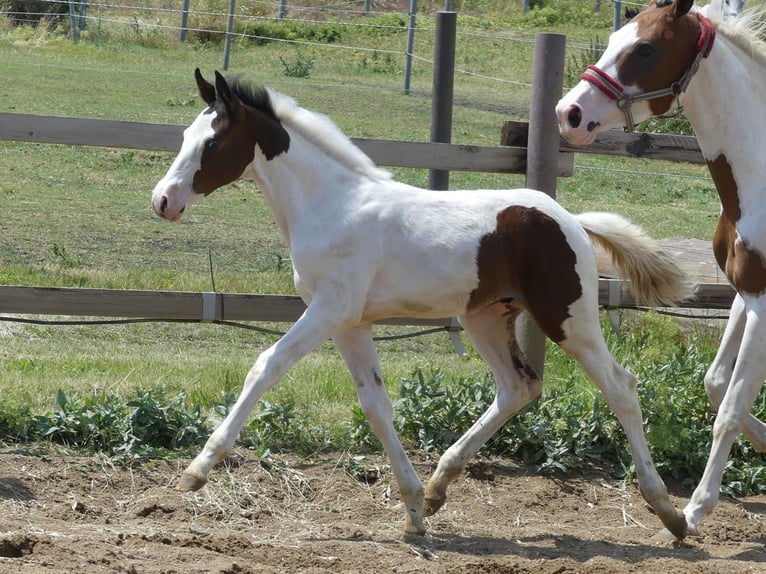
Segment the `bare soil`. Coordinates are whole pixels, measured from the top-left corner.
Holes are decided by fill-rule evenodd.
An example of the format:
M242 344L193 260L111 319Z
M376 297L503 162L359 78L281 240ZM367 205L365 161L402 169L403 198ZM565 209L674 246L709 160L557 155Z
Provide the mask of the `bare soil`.
M402 535L403 512L393 478L383 458L370 457L350 465L344 454L306 462L279 455L266 465L244 449L212 475L210 483L198 493L180 493L173 488L186 461L156 461L137 463L131 468L111 465L107 459L6 449L0 452L0 573L223 573L481 573L545 574L596 573L721 573L766 572L766 496L737 499L723 498L712 515L704 521L702 534L678 544L651 542L660 525L635 488L600 472L555 479L535 474L510 460L494 460L475 465L452 485L447 505L428 521L429 533L423 538ZM426 479L436 463L420 458L417 471ZM349 466L368 471L371 485L350 475ZM675 503L682 507L689 493L680 491Z

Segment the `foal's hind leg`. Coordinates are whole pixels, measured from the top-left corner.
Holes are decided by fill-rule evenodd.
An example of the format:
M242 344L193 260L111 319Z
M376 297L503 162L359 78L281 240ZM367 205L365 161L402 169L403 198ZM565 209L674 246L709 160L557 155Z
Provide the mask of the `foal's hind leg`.
M569 325L567 330L571 335L559 343L564 350L579 362L604 395L610 407L617 417L624 429L630 445L638 478L640 491L645 499L652 507L668 530L679 539L683 537L686 531L686 519L670 502L665 485L656 470L650 454L643 429L643 418L636 391L637 382L634 376L616 363L607 348L600 329L596 314L592 320L583 320L575 325Z
M520 311L507 305L498 303L470 315L460 317L461 324L470 337L480 355L486 360L493 373L497 388L495 400L469 430L442 455L436 470L427 484L425 494L425 516L433 515L445 503L448 484L459 475L469 461L486 441L516 412L541 393L541 381L532 368L528 366L515 338L515 320Z
M360 325L334 336L334 341L341 353L351 372L363 413L383 446L392 466L406 511L405 532L415 534L425 534L425 527L423 521L423 487L397 435L393 425L393 411L390 398L383 383L382 374L373 342L371 325Z
M741 296L737 295L734 300L723 337L715 358L705 376L705 387L712 409L717 412L731 381L735 366L738 357L747 320L744 301ZM742 431L757 451L766 453L766 424L749 413Z

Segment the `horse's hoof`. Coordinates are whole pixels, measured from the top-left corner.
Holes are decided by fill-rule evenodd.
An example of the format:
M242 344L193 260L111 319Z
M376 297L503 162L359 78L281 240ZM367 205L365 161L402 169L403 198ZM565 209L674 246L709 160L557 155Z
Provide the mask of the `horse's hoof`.
M682 540L687 534L687 524L685 516L681 512L676 512L671 520L667 523L663 522L671 534L678 540Z
M420 538L424 537L426 533L426 529L423 525L417 526L410 524L406 524L404 530L405 539L410 536L416 536Z
M426 517L434 515L443 505L446 501L446 497L432 498L426 497L424 500L424 510L423 508L424 516Z
M207 478L201 475L187 471L185 471L182 475L175 489L185 492L197 491L203 487L207 482Z
M674 529L672 530L668 527L664 528L652 537L651 541L658 543L673 543L680 542L687 536L695 536L699 534L698 530L695 525L688 524L684 517L683 525L677 524L677 521L674 521Z
M653 536L652 536L650 540L655 543L665 544L668 543L673 543L677 541L676 537L666 528L663 528L662 530Z

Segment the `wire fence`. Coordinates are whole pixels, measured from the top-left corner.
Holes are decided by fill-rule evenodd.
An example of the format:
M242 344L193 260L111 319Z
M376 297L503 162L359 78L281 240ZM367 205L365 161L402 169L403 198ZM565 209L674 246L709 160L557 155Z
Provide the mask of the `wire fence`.
M225 0L206 0L184 5L184 0L169 0L164 3L144 4L93 1L47 0L38 5L54 4L63 24L92 35L121 34L124 38L155 36L157 42L179 41L185 31L196 41L212 38L222 44L227 35L234 38L233 50L247 50L261 42L276 42L300 50L343 52L350 55L366 54L380 58L391 57L390 66L403 66L408 56L419 69L419 77L430 78L434 62L430 40L434 32L433 19L421 12L414 28L415 35L424 41L415 42L411 53L406 49L410 12L378 9L377 3L355 0L314 5L288 4L284 1L249 0L229 3ZM531 76L519 73L519 68L531 69L531 65L517 66L473 67L470 59L461 59L460 45L503 44L512 59L531 61L532 47L537 29L509 28L487 29L469 18L458 27L455 96L461 104L489 109L524 119L530 98ZM292 25L310 26L316 29L316 36L325 38L334 30L361 29L388 37L384 47L374 44L346 43L341 40L332 42L262 33L274 29L264 25L276 22L285 27ZM574 70L580 70L604 49L606 39L594 34L592 41L567 40L568 61ZM16 12L8 8L5 15L18 21L37 22L50 15L50 10ZM635 173L635 170L583 165L577 169L607 170L619 173ZM411 88L415 94L430 95L431 85L420 81ZM356 86L360 89L399 90L401 85ZM568 74L565 80L565 90L573 87L580 74ZM644 2L624 1L619 4L626 8L643 8ZM647 175L679 177L677 173L662 173L649 170L641 172ZM706 175L680 174L680 177L704 180ZM237 26L227 32L226 24L232 15ZM484 88L476 89L475 80L481 80ZM333 86L325 80L317 83L323 86ZM76 19L68 19L70 12L77 15ZM591 5L593 0L582 0Z

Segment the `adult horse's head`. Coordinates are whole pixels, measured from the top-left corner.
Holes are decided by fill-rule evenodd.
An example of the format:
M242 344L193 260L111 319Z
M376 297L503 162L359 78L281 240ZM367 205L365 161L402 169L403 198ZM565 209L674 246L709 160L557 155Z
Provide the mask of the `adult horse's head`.
M261 153L266 161L287 150L289 146L289 136L279 123L272 108L269 92L263 88L252 88L241 84L235 80L228 80L215 71L215 86L204 79L199 69L195 69L195 76L199 94L207 106L184 132L181 150L165 176L155 187L152 197L152 206L157 214L171 221L179 220L186 208L220 187L238 179L252 163L256 153Z
M582 74L580 82L558 103L556 110L562 135L577 145L586 145L592 142L600 131L622 126L631 131L640 121L669 112L676 100L686 89L702 59L708 55L715 37L715 26L705 17L691 10L694 0L653 0L647 9L640 13L611 35L606 50L596 65L591 66Z

